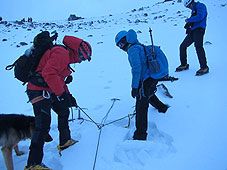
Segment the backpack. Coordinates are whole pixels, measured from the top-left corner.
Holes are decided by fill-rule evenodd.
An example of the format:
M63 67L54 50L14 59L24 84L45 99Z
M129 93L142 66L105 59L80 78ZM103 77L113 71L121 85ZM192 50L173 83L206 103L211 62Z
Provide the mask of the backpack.
M151 45L145 46L147 45L140 44L143 46L146 57L146 61L147 65L151 78L155 79L159 79L159 80L170 76L167 75L169 74L168 65L168 61L165 55L162 50L158 46L154 46L152 32L151 28L149 28L149 30L151 41Z
M52 33L56 33L51 37L50 38L50 33L47 31L43 31L34 37L33 44L33 45L30 49L26 50L25 54L24 54L17 59L12 65L8 65L5 69L10 70L14 68L14 74L15 78L22 82L24 86L29 80L33 84L38 85L36 86L48 87L43 78L39 73L35 71L42 57L47 50L52 48L53 46L53 41L57 39L58 34L55 32Z
M150 45L147 46L142 44L143 47L145 52L147 64L147 66L149 70L150 76L154 79L161 79L166 76L168 76L169 72L168 67L168 61L166 56L160 48L161 47Z

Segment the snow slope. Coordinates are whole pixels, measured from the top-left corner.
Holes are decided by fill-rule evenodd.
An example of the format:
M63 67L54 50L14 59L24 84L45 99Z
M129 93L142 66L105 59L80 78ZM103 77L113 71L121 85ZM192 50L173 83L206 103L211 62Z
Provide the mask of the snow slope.
M111 99L116 98L121 100L116 101L105 122L107 123L126 116L134 111L135 100L130 95L131 72L127 59L127 54L118 49L114 43L115 35L121 30L135 29L138 33L139 41L145 44L150 44L148 28L152 27L154 43L161 46L168 58L170 75L180 78L174 82L163 82L173 97L168 99L163 93L163 89L158 88L157 94L161 101L171 106L166 114L160 114L153 108L149 107L149 125L147 141L131 141L135 126L132 118L130 128L125 128L128 124L128 118L123 119L102 128L95 168L94 163L98 139L100 131L95 124L88 121L77 120L78 110L73 109L73 115L76 120L69 123L73 139L80 140L77 144L62 152L62 157L59 156L57 148L58 142L57 119L53 111L50 135L54 138L53 142L45 144L43 162L49 167L55 170L89 170L93 169L100 170L209 170L227 170L227 144L226 127L227 93L225 89L227 78L224 70L227 60L224 50L227 45L227 36L226 31L227 22L225 18L227 14L227 0L203 1L207 6L208 10L208 24L204 40L210 73L200 77L194 76L199 67L196 53L193 44L188 50L188 61L191 69L176 74L175 69L180 63L179 58L179 46L185 36L184 23L185 18L190 16L190 11L177 1L150 3L145 6L142 2L135 10L125 10L125 12L97 17L87 17L86 19L70 22L54 18L55 22L45 22L25 23L21 25L11 21L9 26L0 23L0 43L1 59L0 66L1 80L1 114L13 113L29 115L33 115L32 106L27 103L28 98L24 92L25 88L20 82L13 78L13 71L5 71L5 66L10 64L29 47L34 36L42 30L57 31L59 35L59 44L65 35L75 35L92 43L93 51L92 61L73 65L76 71L73 75L74 80L69 86L71 92L76 98L79 105L95 122L100 123L108 112L113 102ZM30 140L19 143L20 150L25 151L25 155L19 157L13 154L15 170L21 170L26 164ZM0 169L5 170L3 159L0 155ZM28 42L27 46L21 46L19 42ZM81 113L82 118L88 119L85 114Z

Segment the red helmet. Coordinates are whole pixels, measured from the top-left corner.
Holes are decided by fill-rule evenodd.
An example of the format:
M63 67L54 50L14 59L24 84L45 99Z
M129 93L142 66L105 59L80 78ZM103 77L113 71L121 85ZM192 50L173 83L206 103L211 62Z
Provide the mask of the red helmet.
M91 46L88 42L84 41L83 40L80 44L79 48L78 52L79 50L79 56L81 54L84 58L84 60L86 60L90 61L91 60L92 50Z

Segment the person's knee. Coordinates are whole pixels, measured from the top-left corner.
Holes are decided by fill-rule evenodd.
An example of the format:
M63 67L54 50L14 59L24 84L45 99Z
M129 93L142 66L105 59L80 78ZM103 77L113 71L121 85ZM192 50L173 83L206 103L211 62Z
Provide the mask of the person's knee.
M37 115L35 118L35 130L40 131L44 130L48 130L49 132L50 127L51 117L44 114L45 115L39 114L41 115Z
M60 110L56 110L57 115L61 117L65 117L69 115L70 111L69 112L69 108L67 108Z

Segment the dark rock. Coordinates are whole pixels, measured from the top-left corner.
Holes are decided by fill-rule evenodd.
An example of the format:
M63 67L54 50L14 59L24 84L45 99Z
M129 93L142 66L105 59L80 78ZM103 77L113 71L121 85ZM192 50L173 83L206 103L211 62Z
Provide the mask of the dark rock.
M85 19L81 17L77 17L75 14L71 14L68 19L68 21L78 20L81 19Z

